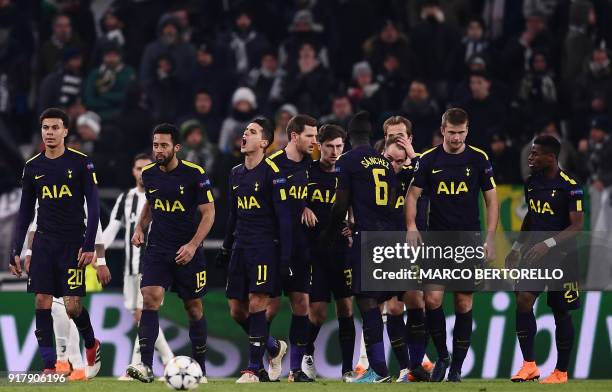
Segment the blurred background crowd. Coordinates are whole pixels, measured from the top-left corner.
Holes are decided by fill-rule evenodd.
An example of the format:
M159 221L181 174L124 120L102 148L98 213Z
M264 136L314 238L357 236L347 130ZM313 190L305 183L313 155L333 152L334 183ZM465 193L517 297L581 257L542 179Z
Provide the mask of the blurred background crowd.
M612 54L608 48L612 40L612 0L319 0L0 0L0 192L0 236L13 230L3 223L18 206L18 189L23 159L40 150L38 115L47 106L65 107L72 119L68 144L92 156L102 189L125 189L132 186L131 159L137 153L150 150L150 131L157 122L173 122L180 128L183 145L181 157L203 165L216 187L218 217L222 219L228 170L241 161L239 147L241 134L249 118L264 114L276 122L276 136L271 151L287 144L284 129L289 118L299 112L319 118L320 122L346 125L353 112L367 109L376 123L374 139L382 138L382 123L389 115L405 115L414 125L414 147L418 151L439 143L440 114L450 105L465 108L471 117L468 142L489 152L498 184L521 184L528 174L526 159L532 138L540 133L553 135L562 141L561 166L586 183L596 195L612 185L612 141L610 137L612 110Z

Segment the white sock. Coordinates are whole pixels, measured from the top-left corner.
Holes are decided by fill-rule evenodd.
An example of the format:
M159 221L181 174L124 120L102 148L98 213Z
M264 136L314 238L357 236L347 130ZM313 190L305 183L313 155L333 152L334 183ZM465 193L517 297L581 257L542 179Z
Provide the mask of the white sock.
M77 328L74 322L70 321L70 334L68 338L68 343L67 352L68 358L72 365L73 369L82 369L85 367L83 359L80 348L80 336Z
M362 367L366 369L369 368L369 361L368 361L364 338L363 331L362 332L360 342L360 350L359 359L357 365Z
M160 326L159 333L157 339L155 343L155 348L159 354L161 360L164 365L168 363L168 361L174 357L174 355L167 341L163 332L162 328Z
M132 356L131 364L137 364L141 363L141 359L139 343L139 339L138 334L135 339Z
M70 334L70 326L71 322L68 316L62 301L60 302L54 299L51 310L52 314L57 358L58 361L67 361L67 352L68 338Z

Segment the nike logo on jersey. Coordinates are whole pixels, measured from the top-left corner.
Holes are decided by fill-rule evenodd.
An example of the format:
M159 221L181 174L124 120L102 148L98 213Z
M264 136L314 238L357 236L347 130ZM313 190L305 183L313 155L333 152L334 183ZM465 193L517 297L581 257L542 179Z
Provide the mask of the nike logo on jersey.
M149 194L151 194L157 191L159 189L150 189L149 192Z
M432 174L435 174L443 171L443 169L437 169L439 170L433 169L432 172Z
M258 286L266 283L266 281L256 281L256 285Z
M234 186L232 186L232 190L234 190L238 188L240 186L238 185Z
M45 176L46 175L35 175L35 180L37 180Z

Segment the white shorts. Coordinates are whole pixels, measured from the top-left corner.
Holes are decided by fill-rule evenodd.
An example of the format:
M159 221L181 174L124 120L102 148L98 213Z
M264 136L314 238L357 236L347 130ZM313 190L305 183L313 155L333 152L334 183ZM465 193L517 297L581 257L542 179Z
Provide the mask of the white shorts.
M134 312L138 309L143 309L143 297L141 293L140 288L141 274L137 274L135 275L124 275L123 293L124 295L124 306L128 311Z

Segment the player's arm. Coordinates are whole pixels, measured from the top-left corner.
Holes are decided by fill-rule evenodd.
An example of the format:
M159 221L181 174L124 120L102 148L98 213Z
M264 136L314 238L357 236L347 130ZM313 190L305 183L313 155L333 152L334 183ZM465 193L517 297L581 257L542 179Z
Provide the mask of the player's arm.
M199 204L198 209L201 215L200 221L196 232L190 241L186 244L180 247L177 252L177 256L175 258L176 263L180 265L186 264L190 262L198 248L202 243L210 231L214 222L215 210L213 201L203 204Z
M417 203L424 189L416 185L415 185L413 181L408 190L405 197L405 203L404 207L405 211L406 226L407 232L406 237L406 241L410 246L415 247L421 244L422 240L416 224L417 208Z
M495 259L496 255L495 250L495 235L499 217L499 206L495 187L493 188L483 192L486 208L487 232L485 246L487 261L491 261Z
M282 173L274 171L271 178L273 197L273 207L277 219L280 248L280 270L282 278L286 278L292 275L290 265L293 246L293 217L291 207L288 198L287 180Z
M79 252L79 261L78 266L81 267L88 265L94 260L94 251L95 239L99 224L99 199L96 176L91 161L87 160L83 171L82 180L83 191L87 204L87 222L84 242Z
M109 248L114 240L121 227L124 223L123 222L123 211L120 211L120 207L125 197L125 193L121 193L117 199L110 214L109 223L102 233L102 242L105 248Z
M334 233L340 232L342 229L343 223L346 218L349 207L349 203L351 195L351 192L349 188L336 188L336 199L331 209L330 216L330 220L328 226L322 232L320 238L324 241L332 241L335 237Z
M134 229L134 233L131 240L132 245L139 247L145 244L145 232L148 228L152 220L152 215L148 198L145 202L137 223Z
M105 253L105 246L103 242L103 235L101 223L99 220L96 236L95 243L95 252L96 258L92 265L96 268L96 272L98 280L102 285L107 285L112 279L110 271L106 264Z
M19 212L18 214L10 260L9 268L12 274L20 277L22 273L20 255L26 235L26 233L34 215L34 210L36 199L36 195L31 176L27 164L23 171L22 182L22 192Z
M227 220L226 229L223 244L216 257L216 266L220 268L228 266L231 255L230 253L234 242L234 232L236 227L237 217L237 202L235 194L232 188L232 182L230 176L229 185L229 196L230 208Z
M177 250L175 260L177 264L182 265L189 263L192 259L200 245L208 234L214 222L215 213L214 200L212 193L212 187L210 181L202 169L195 179L193 185L196 189L196 200L198 204L198 210L200 214L200 220L196 232L192 238L188 243L183 245Z

